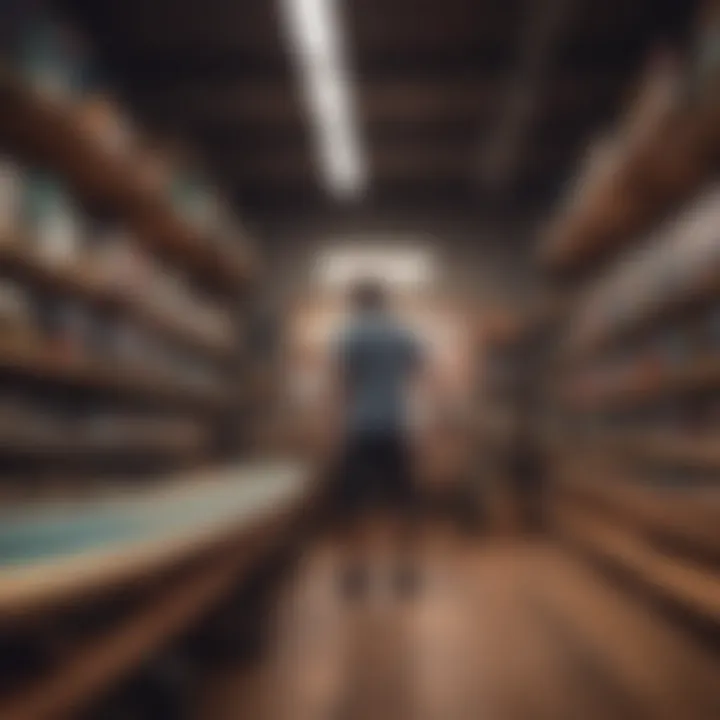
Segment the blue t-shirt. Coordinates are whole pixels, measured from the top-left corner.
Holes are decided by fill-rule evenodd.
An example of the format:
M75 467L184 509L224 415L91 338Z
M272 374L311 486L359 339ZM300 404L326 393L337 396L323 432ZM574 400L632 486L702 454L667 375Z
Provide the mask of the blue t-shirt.
M354 319L341 335L338 348L339 360L348 396L348 430L351 435L384 435L404 432L406 424L407 400L409 381L420 362L421 351L419 343L413 334L389 315L377 313L361 315Z

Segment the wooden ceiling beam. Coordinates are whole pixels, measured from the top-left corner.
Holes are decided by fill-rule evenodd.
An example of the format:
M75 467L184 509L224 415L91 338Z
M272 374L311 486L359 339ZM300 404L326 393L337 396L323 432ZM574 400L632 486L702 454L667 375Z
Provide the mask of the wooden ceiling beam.
M350 205L338 204L328 197L319 185L310 183L288 183L281 185L265 185L256 181L236 184L237 192L235 198L237 204L258 221L265 219L276 220L281 217L296 218L304 214L321 216L334 213L341 215L364 211L381 212L434 213L460 217L469 213L484 217L539 219L557 198L558 190L541 179L532 179L500 198L491 199L478 195L471 182L442 178L434 181L378 180L371 186L367 196Z
M250 80L294 84L294 77L289 57L282 47L259 50L241 46L227 49L207 45L194 51L182 52L151 50L136 47L111 49L111 63L116 73L125 80L127 86L141 93L163 92L178 87L206 84L223 86L237 81ZM503 37L494 37L486 43L467 46L453 44L441 49L421 46L405 49L396 46L380 51L356 49L352 57L352 69L358 83L403 79L410 81L434 78L441 81L464 80L496 77L513 56Z
M392 145L384 147L371 147L368 163L372 177L381 179L414 177L432 179L439 177L467 177L467 154L465 145L447 144L443 146ZM220 151L216 159L218 163L228 166L228 171L236 170L237 177L273 181L302 181L315 177L316 169L312 155L302 147L293 152L267 153L267 152L238 156Z
M510 76L494 129L485 140L480 161L480 174L483 185L493 190L504 189L511 184L522 155L525 151L528 137L544 92L558 38L563 30L568 17L571 4L570 0L529 0L522 30L516 72Z
M467 144L453 141L452 137L446 137L443 144L421 145L411 142L370 146L369 169L374 180L384 181L403 180L432 182L444 178L470 182L472 176L467 161ZM230 150L226 147L220 146L209 152L215 168L221 168L222 174L232 182L258 181L266 185L315 182L317 173L312 154L304 147L285 148L280 151L268 151ZM527 154L518 170L519 174L556 173L567 169L572 163L574 156L574 147L562 146L538 147Z
M203 126L221 128L257 124L285 127L294 124L305 125L305 118L301 103L293 84L278 81L247 80L228 83L194 83L136 95L137 103L155 117L180 118L189 127L202 131ZM355 93L363 125L401 121L409 124L464 120L480 123L493 109L502 95L498 82L490 78L454 79L443 81L432 79L398 79L359 82ZM548 82L547 97L542 103L552 111L559 107L563 114L592 114L598 107L612 104L626 84L625 76L601 73L590 76L566 72Z
M296 90L292 84L280 82L243 81L225 84L195 83L182 87L169 88L164 92L148 92L137 96L137 101L153 115L172 117L180 115L191 124L219 117L230 123L240 118L244 121L285 125L289 123L305 123L304 111ZM361 120L369 123L400 119L412 122L417 118L451 118L459 115L479 119L493 102L497 86L489 80L457 80L445 82L411 80L407 81L381 81L370 83L359 83L356 94Z

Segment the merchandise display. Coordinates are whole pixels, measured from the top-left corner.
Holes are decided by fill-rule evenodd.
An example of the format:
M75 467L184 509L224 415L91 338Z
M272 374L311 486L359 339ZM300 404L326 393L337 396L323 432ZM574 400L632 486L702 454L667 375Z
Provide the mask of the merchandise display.
M720 474L717 403L720 390L720 357L718 304L720 289L720 191L715 180L720 141L717 131L717 16L713 14L687 64L665 55L652 60L633 109L617 130L608 172L618 182L614 189L591 177L556 217L542 243L541 256L571 297L552 373L545 377L547 403L541 419L549 477L553 478L552 522L565 540L615 570L630 577L649 594L693 617L717 620L717 558L718 478ZM623 187L624 203L615 202L618 187Z
M720 189L711 187L687 204L678 216L668 220L648 237L639 247L628 252L588 289L582 292L578 310L571 320L566 349L569 353L584 354L611 344L626 337L632 330L651 329L654 321L663 322L670 311L692 310L703 304L711 302L720 283L720 241L717 234L717 227L720 220Z
M612 0L576 2L362 1L0 0L0 720L383 720L720 720L720 0Z
M162 144L150 142L118 102L112 87L81 35L38 1L31 8L15 3L2 37L7 40L0 82L10 113L0 121L3 154L0 158L0 367L18 381L31 402L2 405L0 418L7 442L0 443L7 453L36 446L40 457L64 449L81 457L84 448L113 452L124 447L129 456L155 448L182 458L216 442L189 417L189 411L225 412L239 396L230 360L238 340L235 297L243 281L236 221L225 202L204 176ZM77 418L63 411L69 389L76 394ZM141 412L171 411L173 420L156 421Z
M602 162L592 162L578 178L579 188L561 204L559 213L550 224L540 245L540 256L544 265L555 273L570 274L635 242L662 220L668 208L691 200L715 177L712 147L718 143L718 104L713 89L717 80L704 80L707 91L688 103L687 90L696 84L696 67L664 52L651 59L631 109L612 135L600 145ZM712 42L707 40L715 34L710 23L696 36L693 47L702 58L713 57ZM717 74L717 67L710 69L711 62L703 60L701 73L706 77Z

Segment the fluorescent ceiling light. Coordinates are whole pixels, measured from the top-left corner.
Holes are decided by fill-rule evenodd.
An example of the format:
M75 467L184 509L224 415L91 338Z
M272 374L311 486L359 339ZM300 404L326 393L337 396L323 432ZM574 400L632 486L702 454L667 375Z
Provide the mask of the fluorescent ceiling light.
M346 197L359 194L364 188L366 181L365 160L359 140L351 88L351 79L346 65L345 50L337 8L337 0L279 0L292 55L298 74L304 101L311 122L314 144L324 180L330 192L336 195Z

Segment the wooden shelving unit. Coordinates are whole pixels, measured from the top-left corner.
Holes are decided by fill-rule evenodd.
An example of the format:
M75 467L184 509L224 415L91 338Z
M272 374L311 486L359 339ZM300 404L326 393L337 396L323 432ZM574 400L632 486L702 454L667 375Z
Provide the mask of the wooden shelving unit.
M599 519L589 511L579 512L575 506L557 508L558 524L570 541L601 560L616 566L631 576L632 580L649 589L674 605L712 623L720 623L720 578L709 573L703 565L690 563L684 558L674 558L649 545L631 531L620 529L611 521Z
M720 79L716 73L699 92L692 76L651 74L643 81L637 104L598 162L591 163L573 197L563 206L539 243L542 266L571 296L550 377L546 378L548 401L538 434L543 437L550 481L548 504L552 528L561 538L648 599L682 611L683 618L715 627L720 623L720 578L716 566L720 553L720 487L714 479L720 469L717 400L720 395L720 358L715 307L720 300L720 255L718 241L718 190L715 180L720 164Z
M665 328L678 327L702 313L711 311L714 303L720 298L720 255L717 250L716 230L720 217L720 189L712 184L710 190L701 194L697 201L689 203L677 217L671 217L662 223L651 239L632 252L620 266L612 265L590 284L590 291L579 292L562 355L566 366L586 364L599 354L606 354L623 343L639 343Z
M52 349L39 343L27 342L21 344L14 342L0 342L0 371L50 384L60 385L109 393L122 397L140 399L176 407L184 407L199 411L216 413L227 409L232 403L232 397L221 389L199 387L168 378L166 374L153 370L127 367L80 356L61 360Z
M685 78L678 77L672 92L657 88L658 79L650 73L641 85L637 98L617 136L597 152L603 157L581 172L576 184L583 188L570 198L546 230L540 248L541 263L549 270L560 275L576 272L591 263L635 242L674 209L693 196L717 171L717 154L720 147L720 103L717 91L718 81L701 96L692 98L684 91ZM658 101L658 93L666 96Z
M192 576L169 582L166 588L118 625L76 648L69 655L67 661L27 688L20 691L0 702L0 712L19 720L51 717L59 711L73 713L80 707L90 705L96 698L175 637L214 608L230 590L247 563L246 555L236 552L232 555L208 560L206 567Z
M712 277L700 278L688 294L672 300L668 299L630 321L616 324L591 340L571 348L567 354L566 365L578 365L589 362L595 357L625 343L651 336L656 331L675 323L679 324L699 311L711 305L715 300L720 299L720 276L713 273Z
M237 464L249 432L243 406L251 350L242 338L258 263L229 206L185 147L153 155L155 146L112 100L113 88L95 82L99 70L80 36L42 2L8 28L19 70L0 62L0 187L4 201L0 210L0 460L4 478L0 486L0 646L9 643L34 659L0 682L0 718L35 720L93 712L93 705L186 635L212 609L238 592L238 586L296 529L310 498L307 468L296 464ZM42 58L28 59L30 43Z
M642 534L663 539L666 545L674 543L682 548L693 547L705 554L717 553L720 541L720 528L717 522L717 515L720 510L720 497L710 486L691 489L654 487L623 466L619 459L611 459L592 452L577 453L570 457L565 454L558 460L556 477L558 493L582 501L588 509L594 508L602 514L620 519ZM588 458L592 458L592 469L588 470Z
M151 271L161 273L163 265L171 268L171 282L184 283L189 304L197 291L200 315L220 309L212 330L195 317L186 320L181 310L174 314L153 303L152 293L132 292L105 280L87 252L78 252L74 263L49 263L41 255L31 231L19 226L0 237L0 277L20 286L30 300L27 339L7 338L0 341L0 372L6 378L34 381L32 386L82 391L88 413L126 403L167 413L200 413L215 434L210 454L222 452L220 439L225 423L236 423L242 406L236 371L240 349L238 316L241 298L248 290L258 266L244 239L213 237L191 224L173 204L165 189L146 180L140 139L122 152L116 151L89 126L82 99L63 99L37 90L5 63L0 65L0 151L19 165L35 168L54 176L84 211L124 230ZM127 331L135 344L146 338L150 349L132 365L113 356L117 349L112 337L108 348L94 348L92 338L68 338L69 347L61 348L36 327L46 312L54 315L56 308L60 314L75 313L88 325L88 333L103 333L105 323L110 335ZM170 437L149 439L118 436L113 442L86 442L65 437L37 439L37 455L50 458L62 453L91 456L125 447L129 455L153 452L187 456L194 444L186 446ZM33 451L31 435L24 439L9 437L0 446L0 455ZM225 310L232 335L222 333ZM30 403L38 403L38 391L30 397Z
M720 390L720 357L709 355L690 360L685 364L666 366L642 359L620 373L618 377L613 379L583 398L581 405L585 410L628 410L650 405L663 401ZM569 406L576 406L573 390L567 396Z
M234 350L232 344L216 340L164 314L139 298L133 297L103 283L90 267L76 266L51 266L44 262L21 241L5 241L0 244L0 275L20 280L55 295L79 300L98 310L119 313L130 318L150 332L160 334L171 342L219 360L227 360Z
M203 280L236 294L253 273L253 262L249 249L221 247L210 238L204 237L176 214L169 202L162 194L145 187L137 171L138 157L112 154L83 128L77 111L71 104L49 99L36 92L6 68L0 68L0 106L4 107L0 121L0 145L63 176L83 200L92 205L98 205L125 219L143 243L152 251L171 258Z

